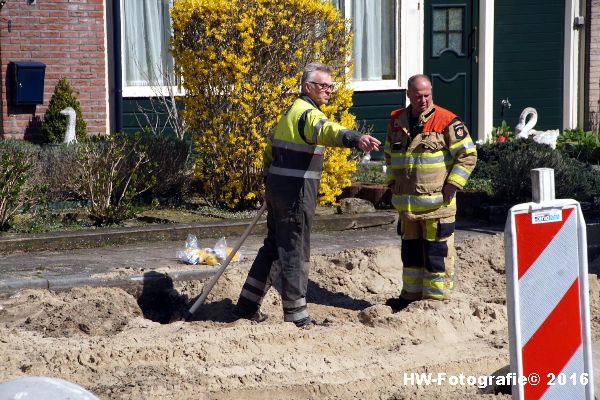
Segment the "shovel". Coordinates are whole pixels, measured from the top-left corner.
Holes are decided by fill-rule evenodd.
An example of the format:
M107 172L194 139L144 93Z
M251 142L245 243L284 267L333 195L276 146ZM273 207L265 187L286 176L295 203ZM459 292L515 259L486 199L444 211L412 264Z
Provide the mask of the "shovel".
M197 310L204 302L210 292L227 267L230 262L234 257L239 249L246 239L266 209L267 206L265 201L254 218L246 229L238 242L227 257L224 262L210 279L207 285L203 289L199 297L188 311L184 317L184 321L189 321L193 316Z

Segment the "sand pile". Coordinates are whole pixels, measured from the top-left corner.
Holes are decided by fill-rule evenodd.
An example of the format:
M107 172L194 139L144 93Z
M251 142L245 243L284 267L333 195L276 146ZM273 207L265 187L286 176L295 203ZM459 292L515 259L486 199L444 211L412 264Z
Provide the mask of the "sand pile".
M296 329L293 324L282 322L281 300L275 289L270 291L262 307L271 317L264 323L256 324L243 320L233 322L230 311L247 273L248 262L223 275L192 323L176 321L188 304L202 290L203 282L179 282L154 295L149 292L129 293L121 289L83 288L57 293L40 290L26 290L0 302L0 381L26 375L58 377L79 384L104 399L452 399L509 398L509 396L492 397L490 387L439 385L418 385L405 380L413 373L442 372L451 375L488 375L508 364L508 344L502 236L483 236L457 245L457 269L459 280L454 298L445 302L418 301L396 314L384 305L385 299L399 294L401 286L401 265L399 248L390 247L349 250L327 256L313 255L308 297L311 316L324 324L308 331ZM600 324L598 300L591 305L595 328ZM600 287L594 275L591 286L596 298L600 293Z
M109 336L119 332L134 317L141 315L140 309L134 298L124 291L104 288L75 288L69 291L54 293L46 291L34 290L24 290L11 297L2 315L3 322L7 325L14 325L19 328L41 333L45 336L58 338L63 337L71 337L80 334L99 336Z

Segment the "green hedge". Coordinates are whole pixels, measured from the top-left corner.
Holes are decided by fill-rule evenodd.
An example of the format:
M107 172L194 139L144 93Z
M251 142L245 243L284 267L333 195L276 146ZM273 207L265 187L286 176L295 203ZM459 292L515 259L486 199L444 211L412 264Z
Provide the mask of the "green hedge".
M494 203L515 204L531 201L531 169L538 168L554 168L556 198L570 198L583 202L592 202L594 197L600 195L600 171L596 170L590 165L571 157L565 152L553 149L549 146L528 139L508 142L478 145L478 161L471 177L472 180L481 182L483 180L491 182L491 198Z
M110 136L94 137L72 144L38 145L22 140L0 140L0 160L2 164L0 176L0 231L11 228L13 216L28 211L32 205L34 210L43 210L55 204L74 202L88 205L89 214L100 224L114 223L130 216L135 211L132 206L138 202L149 203L158 199L162 202L167 199L172 203L180 202L191 186L193 155L191 141L144 134L127 135L117 134ZM107 216L98 211L98 203L106 206L100 210L107 210ZM107 206L106 201L111 201L111 206ZM98 202L98 196L105 202Z

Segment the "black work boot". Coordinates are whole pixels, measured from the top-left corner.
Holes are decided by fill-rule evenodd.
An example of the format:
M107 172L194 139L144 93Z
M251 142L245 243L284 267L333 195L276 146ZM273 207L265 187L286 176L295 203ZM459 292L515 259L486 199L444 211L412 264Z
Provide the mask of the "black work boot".
M255 322L259 323L264 321L268 319L268 315L260 310L260 309L257 311L253 313L249 313L245 312L236 306L233 310L232 313L236 319L246 319Z
M413 302L413 300L409 300L402 297L399 297L395 298L391 298L387 300L386 301L385 305L391 307L393 312L398 312L406 308L409 304Z
M310 329L317 324L309 317L305 317L305 318L295 321L294 322L294 323L298 328L303 329Z

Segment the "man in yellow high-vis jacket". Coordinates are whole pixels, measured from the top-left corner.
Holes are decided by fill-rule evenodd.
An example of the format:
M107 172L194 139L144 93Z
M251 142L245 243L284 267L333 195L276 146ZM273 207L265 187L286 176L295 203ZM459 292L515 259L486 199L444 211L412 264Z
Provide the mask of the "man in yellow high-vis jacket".
M449 297L454 283L454 233L456 209L455 192L463 188L476 164L477 156L475 146L464 123L453 113L433 103L431 82L426 75L415 75L409 79L407 89L410 106L392 112L385 145L385 154L387 178L392 191L392 203L399 213L398 233L401 237L401 255L403 266L403 285L400 298L390 299L387 304L397 310L403 308L412 301L420 299L443 299Z
M260 311L260 305L271 284L269 279L273 262L278 260L281 267L283 313L284 321L293 322L300 328L309 328L314 324L307 311L306 295L308 280L310 249L310 230L315 211L319 184L322 170L325 146L354 147L367 152L378 149L380 142L375 138L346 128L328 119L318 107L328 103L333 90L331 67L318 63L311 63L305 67L301 82L301 95L282 116L271 135L264 154L264 163L266 178L267 225L268 231L267 236L254 261L241 292L234 312L236 316L260 322L266 319L266 315Z

